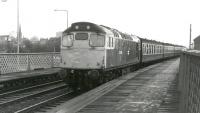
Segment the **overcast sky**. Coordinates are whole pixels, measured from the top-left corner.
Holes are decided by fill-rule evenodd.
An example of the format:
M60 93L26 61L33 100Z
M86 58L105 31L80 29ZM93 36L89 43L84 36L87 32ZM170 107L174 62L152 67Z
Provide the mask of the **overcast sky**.
M108 26L130 34L134 34L144 38L146 38L160 41L188 46L189 40L189 24L191 23L193 28L192 37L193 39L200 34L200 9L198 0L133 0L19 0L20 4L20 21L22 28L22 33L24 36L29 38L34 36L43 37L45 38L55 36L57 31L62 31L67 28L67 16L65 12L55 12L54 9L63 9L69 11L69 26L72 23L82 21L86 21ZM17 0L7 0L7 2L0 2L0 35L7 34L16 34L17 14Z

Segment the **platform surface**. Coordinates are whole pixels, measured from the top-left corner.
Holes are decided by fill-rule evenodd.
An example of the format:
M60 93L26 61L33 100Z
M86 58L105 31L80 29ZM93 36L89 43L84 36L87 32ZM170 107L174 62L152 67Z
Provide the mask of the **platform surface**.
M38 76L51 74L58 73L60 70L60 68L47 68L49 69L36 70L21 72L14 73L4 74L0 75L0 82L3 82L13 80L25 78Z
M171 60L165 61L161 63L155 67L143 72L139 73L133 78L122 84L113 90L99 98L93 102L78 111L78 113L157 113L158 109L160 113L162 112L162 108L159 109L160 105L162 105L163 102L166 98L167 97L170 86L176 79L175 79L178 72L179 63L179 59L173 59ZM177 110L172 113L175 113L178 109L178 105L177 108L173 108L173 109Z

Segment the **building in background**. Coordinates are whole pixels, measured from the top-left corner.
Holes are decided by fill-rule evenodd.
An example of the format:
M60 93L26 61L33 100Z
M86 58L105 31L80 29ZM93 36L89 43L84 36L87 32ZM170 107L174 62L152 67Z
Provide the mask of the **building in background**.
M40 38L40 45L46 45L48 43L48 39L46 38Z
M9 42L10 40L9 39L9 35L0 35L0 53L7 53L8 49Z
M194 49L196 50L200 50L200 35L194 39Z
M62 32L56 32L56 37L58 37L58 38L62 36Z
M37 36L33 36L33 38L32 36L30 40L32 44L39 44L40 42L39 38Z

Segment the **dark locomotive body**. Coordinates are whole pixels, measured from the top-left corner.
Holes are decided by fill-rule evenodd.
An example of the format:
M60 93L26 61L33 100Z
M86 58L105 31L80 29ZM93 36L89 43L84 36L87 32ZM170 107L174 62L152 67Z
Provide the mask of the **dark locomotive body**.
M117 77L127 73L128 72L134 70L143 63L147 63L152 61L161 60L165 58L173 57L179 53L183 47L150 40L137 37L137 36L125 34L115 29L110 28L105 26L102 26L87 22L79 22L78 23L74 23L71 27L64 31L62 35L61 50L61 62L60 67L63 68L62 73L63 78L69 86L75 89L80 88L91 88L98 85Z

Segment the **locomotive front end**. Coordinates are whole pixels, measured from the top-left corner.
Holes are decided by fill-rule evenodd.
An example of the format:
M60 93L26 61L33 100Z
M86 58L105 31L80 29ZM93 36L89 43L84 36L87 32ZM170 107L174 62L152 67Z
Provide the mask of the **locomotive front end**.
M105 55L105 32L99 27L94 24L85 22L79 22L81 23L76 23L72 24L72 26L63 32L62 36L61 49L61 60L60 67L66 72L63 76L64 80L66 81L68 85L71 85L71 87L76 88L82 86L88 86L93 83L89 83L89 81L91 81L98 82L100 78L100 74L99 74L105 66L105 59L104 61Z
M60 65L62 68L73 69L81 69L79 70L88 69L102 69L104 66L104 39L105 41L104 35L96 34L94 33L83 32L79 33L65 34L64 35L62 38L62 43L61 54L62 60Z

